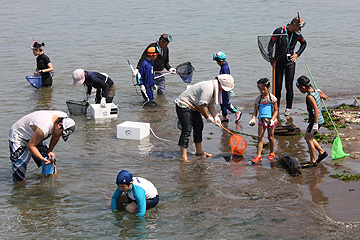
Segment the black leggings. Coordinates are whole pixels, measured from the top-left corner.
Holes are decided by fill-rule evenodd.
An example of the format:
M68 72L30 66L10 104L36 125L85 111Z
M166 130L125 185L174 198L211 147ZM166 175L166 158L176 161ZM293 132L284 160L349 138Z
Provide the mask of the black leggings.
M189 139L191 134L192 128L194 131L193 136L195 144L196 143L202 142L202 133L204 124L200 113L187 108L180 108L180 107L176 105L176 112L182 127L182 129L178 144L179 146L188 147Z
M275 75L275 96L277 99L278 107L280 107L281 93L282 90L283 76L285 72L285 77L286 97L286 108L291 110L292 106L293 98L294 94L293 89L293 84L295 72L295 62L280 59L276 64Z

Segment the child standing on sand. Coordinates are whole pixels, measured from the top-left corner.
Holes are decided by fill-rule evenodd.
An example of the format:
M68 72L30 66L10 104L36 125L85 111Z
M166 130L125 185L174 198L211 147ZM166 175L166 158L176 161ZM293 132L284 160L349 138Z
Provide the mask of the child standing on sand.
M320 128L324 121L322 114L320 110L320 99L327 99L327 97L324 93L319 90L315 90L311 85L310 80L306 76L302 76L297 79L296 85L301 93L307 93L306 100L306 104L307 110L309 114L309 121L308 119L309 124L306 131L305 135L305 139L308 145L310 156L310 162L307 163L306 166L315 166L328 156L328 153L322 149L318 142L316 141L315 136ZM318 159L315 158L315 148L319 154Z
M270 82L268 78L261 78L257 83L258 88L261 94L255 99L255 103L254 110L252 117L249 123L250 126L254 126L256 122L254 121L259 113L258 128L257 153L257 156L251 162L256 163L262 160L261 154L263 146L263 141L266 128L268 132L268 138L270 145L270 153L267 159L274 159L275 156L274 149L275 144L274 139L274 134L275 124L277 124L277 116L278 112L277 99L274 95L269 92L270 86Z

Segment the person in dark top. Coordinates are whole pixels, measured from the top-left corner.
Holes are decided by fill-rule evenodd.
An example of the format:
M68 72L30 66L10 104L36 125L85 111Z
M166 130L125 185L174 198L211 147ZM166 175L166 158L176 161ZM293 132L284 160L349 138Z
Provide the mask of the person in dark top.
M48 87L52 86L52 77L51 73L54 69L49 57L48 56L44 54L42 47L45 46L45 43L41 43L35 42L34 43L31 47L33 51L34 56L37 56L36 60L37 64L37 67L34 73L35 75L40 74L42 79L42 86L44 87Z
M302 76L297 79L296 85L300 92L304 94L307 93L306 100L306 105L309 116L308 120L309 126L308 124L307 130L304 137L307 143L309 150L310 156L310 160L305 166L307 167L311 166L315 166L328 156L328 154L320 145L315 138L315 136L319 130L322 124L324 124L324 119L321 110L321 99L327 100L327 96L319 89L314 89L311 84L309 78ZM315 154L317 150L319 154L317 160Z
M135 68L134 76L136 76L139 70L142 63L145 59L147 55L147 52L148 48L153 47L157 48L159 54L157 58L154 62L154 65L155 77L162 75L163 74L158 72L165 70L163 69L166 69L172 72L170 73L176 74L176 69L171 67L169 63L169 52L168 45L172 40L172 36L168 34L162 34L157 42L149 44L144 51L141 57L138 62L136 69ZM160 94L165 94L165 78L163 75L162 77L156 78L154 79L156 84L158 88L157 92L160 96Z
M96 94L95 101L96 105L100 103L102 107L106 107L106 103L111 103L115 95L115 85L113 81L108 76L106 73L102 73L96 72L85 71L82 69L76 69L72 75L73 81L73 85L77 86L83 84L87 87L86 94L84 101L89 101L90 95L93 87L97 89Z
M139 86L140 84L141 92L145 101L144 102L144 106L154 106L158 104L154 101L153 93L153 89L154 91L158 88L157 87L154 82L154 59L155 61L158 55L158 52L155 47L150 47L147 51L147 57L142 63L140 67L139 72L140 77L138 81Z
M273 34L288 34L288 41L287 52L281 57L276 61L272 61L271 64L275 69L275 96L277 99L278 104L280 107L281 94L283 78L285 72L286 101L285 116L289 116L292 107L293 97L293 83L295 72L295 63L298 57L302 54L305 49L307 44L304 38L301 33L301 28L305 26L305 22L298 16L292 19L291 23L286 25L288 26L276 28ZM297 42L299 42L300 46L297 52L294 51ZM269 42L276 42L277 38L273 37Z

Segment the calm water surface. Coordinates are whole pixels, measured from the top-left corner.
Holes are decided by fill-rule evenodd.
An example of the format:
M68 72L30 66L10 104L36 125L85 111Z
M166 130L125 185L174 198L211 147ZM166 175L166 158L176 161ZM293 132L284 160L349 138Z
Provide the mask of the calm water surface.
M307 74L305 63L310 67L319 87L333 97L344 94L357 93L360 86L358 79L359 44L358 1L244 1L165 1L161 0L128 2L118 1L49 1L38 3L31 1L3 1L0 13L1 49L0 71L2 78L0 117L1 148L0 160L0 231L2 239L112 239L116 238L187 239L195 238L210 239L319 239L359 237L360 231L353 221L340 222L328 217L325 210L330 201L317 187L331 171L325 164L295 179L282 170L265 160L262 166L252 166L249 162L255 152L256 142L249 136L244 136L249 145L245 153L245 159L234 159L229 163L223 159L231 153L228 133L209 124L205 124L203 148L216 156L208 160L190 155L191 164L180 163L177 143L179 132L175 126L177 120L173 100L187 87L178 76L167 77L167 95L155 98L159 106L152 109L143 108L131 81L131 72L126 60L135 65L144 48L165 32L172 34L174 39L170 46L170 63L174 66L190 60L196 69L192 82L209 80L218 74L219 68L211 59L214 52L223 51L227 54L230 67L236 82L234 104L245 107L240 129L249 134L256 134L256 129L248 127L252 102L258 93L255 82L262 77L271 78L271 66L261 58L255 37L271 33L275 28L283 26L299 12L307 24L302 32L309 44L297 63L296 76ZM12 183L7 136L10 126L23 115L39 109L54 109L67 111L65 100L83 100L84 88L72 86L71 74L76 68L107 73L116 82L117 92L114 101L120 108L117 120L97 121L80 116L74 116L78 128L67 143L61 142L55 148L58 161L58 177L46 179L33 163L29 164L26 182L17 184ZM115 189L115 177L122 168L153 181L159 191L161 199L159 206L149 211L143 220L128 214L110 212L108 199ZM36 90L28 85L24 77L32 74L35 67L35 59L31 52L32 36L38 41L46 43L45 52L51 59L55 69L53 88ZM150 122L156 135L173 142L163 141L151 136L140 141L116 139L116 125L124 121ZM291 151L304 161L308 158L306 144L301 137L293 139L276 137L277 154L288 152L291 144ZM295 100L297 108L303 108L303 96L295 91ZM303 122L303 116L294 117L294 122ZM233 120L227 127L235 130Z

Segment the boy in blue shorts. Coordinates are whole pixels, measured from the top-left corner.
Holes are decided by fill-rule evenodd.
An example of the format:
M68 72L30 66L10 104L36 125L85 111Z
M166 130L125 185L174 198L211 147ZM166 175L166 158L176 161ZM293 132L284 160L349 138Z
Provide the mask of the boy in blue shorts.
M111 204L112 210L118 210L122 208L123 204L128 204L125 206L125 210L130 213L136 213L137 216L145 216L146 210L155 207L159 201L159 197L158 192L155 186L149 181L143 178L139 177L133 177L131 172L125 170L119 171L116 181L117 187L112 197Z
M157 57L158 56L158 52L156 48L154 47L150 47L147 51L147 55L146 57L141 64L139 69L138 78L138 85L140 85L141 92L143 97L145 101L143 106L148 106L157 105L157 104L154 100L153 94L153 90L155 91L157 90L157 86L155 85L154 78L154 61Z
M322 114L320 110L320 99L325 99L328 97L324 93L319 90L315 90L311 85L310 80L306 76L302 76L297 79L296 85L301 93L307 93L306 100L306 104L307 110L309 114L308 126L305 135L305 139L308 145L310 156L310 162L306 163L303 167L315 166L328 156L328 153L322 149L318 142L316 141L315 136L320 128L324 121ZM315 149L320 153L316 160L315 153Z
M230 112L235 113L235 123L239 123L237 122L241 119L242 112L239 110L229 102L229 95L231 92L222 91L222 103L220 104L221 108L222 114L221 122L228 122L229 120L227 117L227 108ZM214 53L213 58L213 60L217 62L217 64L221 67L220 70L219 74L230 74L230 71L229 66L226 60L226 54L222 52L217 52L219 53Z

